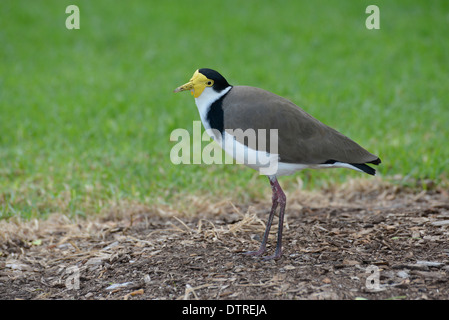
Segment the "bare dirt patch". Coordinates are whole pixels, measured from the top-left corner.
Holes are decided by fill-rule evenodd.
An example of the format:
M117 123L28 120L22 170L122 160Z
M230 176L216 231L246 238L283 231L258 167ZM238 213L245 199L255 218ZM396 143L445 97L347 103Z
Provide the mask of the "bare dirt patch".
M266 261L242 255L245 251L257 249L270 207L270 200L243 206L226 202L212 204L196 199L198 215L190 216L154 209L136 207L124 214L74 222L63 216L53 216L45 221L0 221L0 299L357 299L447 299L449 295L449 200L446 190L411 192L378 182L370 183L353 181L343 186L318 192L299 191L287 194L286 224L283 243L284 255L279 261ZM275 226L270 237L269 254L273 250L275 238Z

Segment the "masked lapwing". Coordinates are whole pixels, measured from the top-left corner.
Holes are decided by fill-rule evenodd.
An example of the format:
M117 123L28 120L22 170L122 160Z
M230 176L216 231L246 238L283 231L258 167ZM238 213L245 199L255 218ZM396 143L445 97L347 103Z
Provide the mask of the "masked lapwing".
M280 206L277 242L274 254L263 259L279 259L282 254L282 234L286 197L277 179L278 176L289 175L306 168L348 168L375 176L375 170L367 164L381 164L380 158L369 152L347 137L330 127L322 123L288 100L273 93L255 87L245 86L231 86L219 72L206 68L196 70L189 82L175 89L174 92L190 91L194 97L203 125L211 137L218 142L225 151L248 166L268 176L272 190L272 206L259 250L247 252L248 255L262 256L265 252L267 241L275 212ZM259 140L251 143L250 138L255 138Z

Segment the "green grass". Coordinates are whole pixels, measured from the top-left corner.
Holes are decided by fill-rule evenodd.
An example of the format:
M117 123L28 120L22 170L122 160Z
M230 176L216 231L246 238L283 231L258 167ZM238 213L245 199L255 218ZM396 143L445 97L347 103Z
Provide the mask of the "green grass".
M192 121L200 119L190 94L173 94L171 90L187 81L198 67L210 67L220 71L232 84L258 86L287 97L322 121L354 139L384 161L378 170L386 178L401 174L403 183L428 179L441 183L447 181L449 122L448 76L449 72L449 3L445 1L377 1L381 14L381 29L372 31L365 29L365 9L371 1L271 1L264 4L254 1L125 1L2 0L0 10L0 216L40 217L56 211L71 215L87 215L102 211L122 200L136 201L148 205L167 203L176 206L183 194L190 193L214 197L232 197L240 201L261 196L269 197L268 183L254 171L239 166L223 165L173 165L170 161L170 132L177 127L192 130ZM282 183L291 188L299 175L310 188L359 176L355 171L339 170L305 171L293 177L282 178ZM70 4L78 5L81 12L81 30L65 29L65 8Z

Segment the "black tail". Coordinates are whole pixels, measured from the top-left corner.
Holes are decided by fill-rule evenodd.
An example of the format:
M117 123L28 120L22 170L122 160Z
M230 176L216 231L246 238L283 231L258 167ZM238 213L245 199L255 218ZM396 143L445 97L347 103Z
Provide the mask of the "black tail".
M376 172L376 170L369 166L365 164L351 164L353 163L349 164L361 170L366 173L374 176Z
M374 176L376 172L376 170L364 163L364 164L349 163L351 165L362 171L366 173ZM376 160L368 162L369 163L373 163L371 164L377 165L381 163L381 159L379 158L376 159Z

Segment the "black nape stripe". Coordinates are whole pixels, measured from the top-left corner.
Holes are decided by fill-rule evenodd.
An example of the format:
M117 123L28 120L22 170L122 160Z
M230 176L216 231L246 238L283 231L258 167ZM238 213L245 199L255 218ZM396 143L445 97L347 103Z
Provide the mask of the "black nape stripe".
M224 131L224 113L222 105L223 101L225 97L229 92L228 90L228 92L211 104L211 105L207 114L207 120L210 124L211 128L217 130L223 135Z

